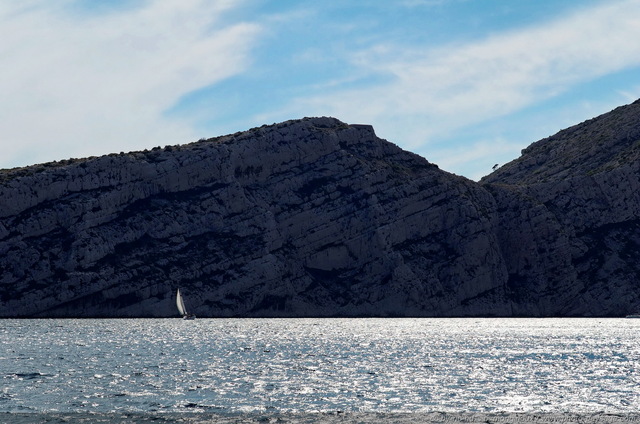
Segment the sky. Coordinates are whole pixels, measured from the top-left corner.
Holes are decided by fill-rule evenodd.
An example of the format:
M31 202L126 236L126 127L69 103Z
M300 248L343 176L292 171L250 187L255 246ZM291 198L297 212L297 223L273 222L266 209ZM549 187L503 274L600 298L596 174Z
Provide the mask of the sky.
M320 0L111 0L0 0L0 169L58 160L132 151L185 143L305 116L333 116L345 122L372 124L378 136L421 155L444 170L476 180L491 172L493 166L515 159L531 142L640 98L640 0Z

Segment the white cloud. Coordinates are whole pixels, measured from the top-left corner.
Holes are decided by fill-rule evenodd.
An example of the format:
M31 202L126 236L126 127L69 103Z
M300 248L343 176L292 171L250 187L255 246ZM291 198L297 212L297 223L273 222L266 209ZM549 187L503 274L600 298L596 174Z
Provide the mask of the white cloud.
M403 0L400 4L405 7L413 8L414 7L427 7L442 6L448 3L460 2L464 2L469 0Z
M433 162L439 165L443 170L453 172L461 168L465 169L467 177L476 180L492 172L492 167L495 165L501 166L520 154L522 147L519 143L515 143L501 138L496 139L477 141L464 146L458 146L446 147L437 150L428 158Z
M633 102L639 99L640 97L640 85L632 87L630 87L626 90L619 91L619 94L629 103Z
M262 29L250 23L225 24L221 17L240 2L192 0L144 2L144 6L103 14L79 13L68 7L71 3L32 0L9 6L6 1L0 8L0 56L4 59L0 71L0 91L4 94L0 106L0 141L3 151L0 167L66 158L70 155L80 156L190 141L195 137L189 122L168 119L162 114L188 92L220 81L245 69L249 63L248 55Z
M418 150L462 128L511 113L554 96L571 87L620 70L640 65L640 0L624 0L589 8L553 22L498 34L474 43L429 50L409 48L393 44L374 46L367 50L352 53L351 61L372 73L394 76L392 81L376 86L335 92L306 99L297 99L287 111L303 111L307 114L332 115L349 122L366 122L374 124L380 135L413 150Z

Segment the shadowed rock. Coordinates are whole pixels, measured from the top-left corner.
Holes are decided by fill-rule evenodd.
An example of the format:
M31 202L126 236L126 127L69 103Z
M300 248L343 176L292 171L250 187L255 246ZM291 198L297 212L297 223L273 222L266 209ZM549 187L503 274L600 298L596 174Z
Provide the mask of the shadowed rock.
M517 159L478 183L444 172L424 159L375 136L372 126L346 124L332 118L306 118L189 144L141 152L51 163L0 172L0 316L176 316L173 296L178 286L185 292L190 308L199 316L400 316L623 315L637 308L640 241L637 146L640 141L640 106L637 102L533 144Z

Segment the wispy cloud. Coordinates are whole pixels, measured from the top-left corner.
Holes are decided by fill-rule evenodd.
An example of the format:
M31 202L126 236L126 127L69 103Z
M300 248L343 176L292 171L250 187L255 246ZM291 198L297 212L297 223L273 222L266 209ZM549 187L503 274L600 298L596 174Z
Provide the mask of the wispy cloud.
M630 86L628 90L623 90L619 91L619 94L629 103L630 103L639 99L640 97L640 85L637 86L631 87Z
M142 6L97 14L83 13L73 8L72 2L34 0L27 2L4 2L0 8L0 35L3 40L0 49L3 65L0 69L0 91L4 94L0 106L0 129L3 157L0 167L20 163L22 158L28 157L29 162L65 158L56 151L73 152L79 156L138 148L189 141L194 137L190 123L165 118L162 113L189 91L218 82L244 70L250 63L249 54L262 28L247 22L226 23L221 17L242 2L193 0L144 2Z
M467 177L476 180L490 173L494 165L500 166L517 156L522 148L520 144L506 140L502 138L494 138L496 139L475 141L462 146L448 147L437 149L429 159L443 169L448 170L456 169L463 165L467 171Z
M444 5L448 3L460 2L469 1L467 0L403 0L400 4L406 7L429 7L440 6Z
M428 50L391 44L380 44L351 54L350 62L373 74L392 76L390 82L358 89L343 90L296 100L290 110L304 110L310 113L336 116L351 122L369 122L374 124L380 134L415 150L435 149L436 141L461 128L516 111L553 96L576 84L640 64L640 0L624 0L593 7L552 22L495 35L473 43Z
M329 1L319 4L243 0L120 0L105 7L89 0L26 0L19 2L0 2L0 58L0 89L4 98L0 105L0 168L68 157L92 155L178 143L271 122L311 115L332 115L351 123L373 123L378 134L439 164L445 169L470 176L486 169L535 139L525 135L516 142L507 135L519 132L518 124L504 126L498 122L526 110L537 114L536 118L518 121L543 130L553 131L607 109L599 106L634 100L635 86L610 85L616 98L588 98L593 105L555 104L549 99L567 98L596 80L626 70L627 77L640 63L640 0L602 0L595 6L521 29L509 20L509 31L496 32L505 22L494 9L486 12L487 24L465 34L428 19L436 14L469 23L477 17L459 4L470 0L407 0L397 3L407 8L364 2ZM549 124L548 109L559 111ZM554 2L546 2L547 11L556 7ZM444 39L452 41L447 45L434 45ZM453 143L467 143L461 150Z

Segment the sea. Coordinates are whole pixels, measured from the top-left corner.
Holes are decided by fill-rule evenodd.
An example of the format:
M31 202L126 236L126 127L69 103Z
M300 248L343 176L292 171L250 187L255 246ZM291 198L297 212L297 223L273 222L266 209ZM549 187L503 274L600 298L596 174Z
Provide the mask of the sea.
M191 321L172 319L0 319L0 423L45 416L135 416L172 417L173 422L180 417L236 417L280 417L319 413L326 417L353 414L419 414L564 414L586 416L626 416L640 413L640 319L505 319L421 319L198 319Z

